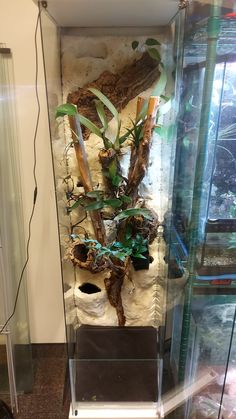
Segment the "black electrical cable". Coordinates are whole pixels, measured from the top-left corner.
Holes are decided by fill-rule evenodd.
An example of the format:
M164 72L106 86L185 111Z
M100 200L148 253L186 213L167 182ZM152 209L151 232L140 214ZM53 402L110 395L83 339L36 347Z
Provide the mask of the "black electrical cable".
M26 247L26 259L21 272L18 283L13 309L11 314L6 321L0 330L1 335L9 322L15 314L21 286L24 274L29 261L29 248L31 237L31 225L35 210L35 206L37 198L38 187L36 175L36 166L37 162L36 147L36 142L38 131L39 121L41 110L38 89L38 74L39 70L38 59L38 51L37 36L40 19L41 9L38 13L35 30L34 36L35 54L35 90L37 105L37 114L35 127L33 139L33 162L34 160L33 169L34 189L33 200L33 204L30 215L28 225L28 237Z

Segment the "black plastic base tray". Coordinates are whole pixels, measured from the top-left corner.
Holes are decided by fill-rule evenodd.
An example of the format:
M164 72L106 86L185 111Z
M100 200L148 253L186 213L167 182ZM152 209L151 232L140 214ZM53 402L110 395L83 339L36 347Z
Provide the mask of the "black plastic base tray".
M77 401L128 402L144 402L157 401L158 389L157 381L158 331L152 327L113 327L91 326L83 325L77 330L76 339L76 356L75 393Z

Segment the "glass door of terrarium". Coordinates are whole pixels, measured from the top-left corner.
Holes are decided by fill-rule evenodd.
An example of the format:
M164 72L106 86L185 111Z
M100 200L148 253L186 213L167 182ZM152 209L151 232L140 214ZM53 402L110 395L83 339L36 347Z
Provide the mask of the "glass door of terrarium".
M72 415L76 415L87 403L97 408L98 403L141 403L150 408L158 402L160 377L159 362L159 329L165 325L166 296L166 267L162 223L169 204L169 175L172 158L172 148L175 129L169 112L172 107L174 88L173 32L167 27L122 27L78 28L67 26L57 27L45 10L41 10L41 21L50 117L61 252L72 394ZM179 69L179 56L177 51L177 63Z

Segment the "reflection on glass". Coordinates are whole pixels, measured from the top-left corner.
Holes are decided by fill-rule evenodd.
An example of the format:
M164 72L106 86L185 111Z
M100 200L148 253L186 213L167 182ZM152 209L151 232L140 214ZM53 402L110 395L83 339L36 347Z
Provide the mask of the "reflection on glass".
M13 310L18 285L22 269L26 260L24 229L22 196L21 191L19 154L16 124L14 82L13 66L11 54L0 50L0 161L0 192L1 200L0 223L1 262L0 269L0 324L3 326ZM10 334L10 339L5 341L10 345L13 354L15 370L17 391L30 391L32 386L32 374L31 351L29 336L29 329L25 278L23 278L22 286L20 290L15 315L7 325L7 330ZM0 44L0 48L4 49L4 45Z

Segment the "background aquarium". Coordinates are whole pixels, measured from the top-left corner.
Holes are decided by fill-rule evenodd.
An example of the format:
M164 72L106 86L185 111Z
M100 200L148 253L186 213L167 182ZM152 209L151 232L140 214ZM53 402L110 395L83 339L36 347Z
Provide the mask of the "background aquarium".
M185 408L184 417L198 418L207 417L234 417L236 410L231 398L235 396L234 382L235 370L235 351L233 346L235 321L235 286L236 274L234 237L236 224L235 215L235 119L236 88L235 79L236 58L235 53L236 35L236 22L232 2L214 2L210 5L203 2L191 2L188 10L185 28L183 70L177 132L177 141L173 192L172 219L169 241L169 300L173 310L171 353L172 370L177 381L191 382L207 367L211 366L218 376L217 380L191 399ZM223 405L224 395L229 404Z

